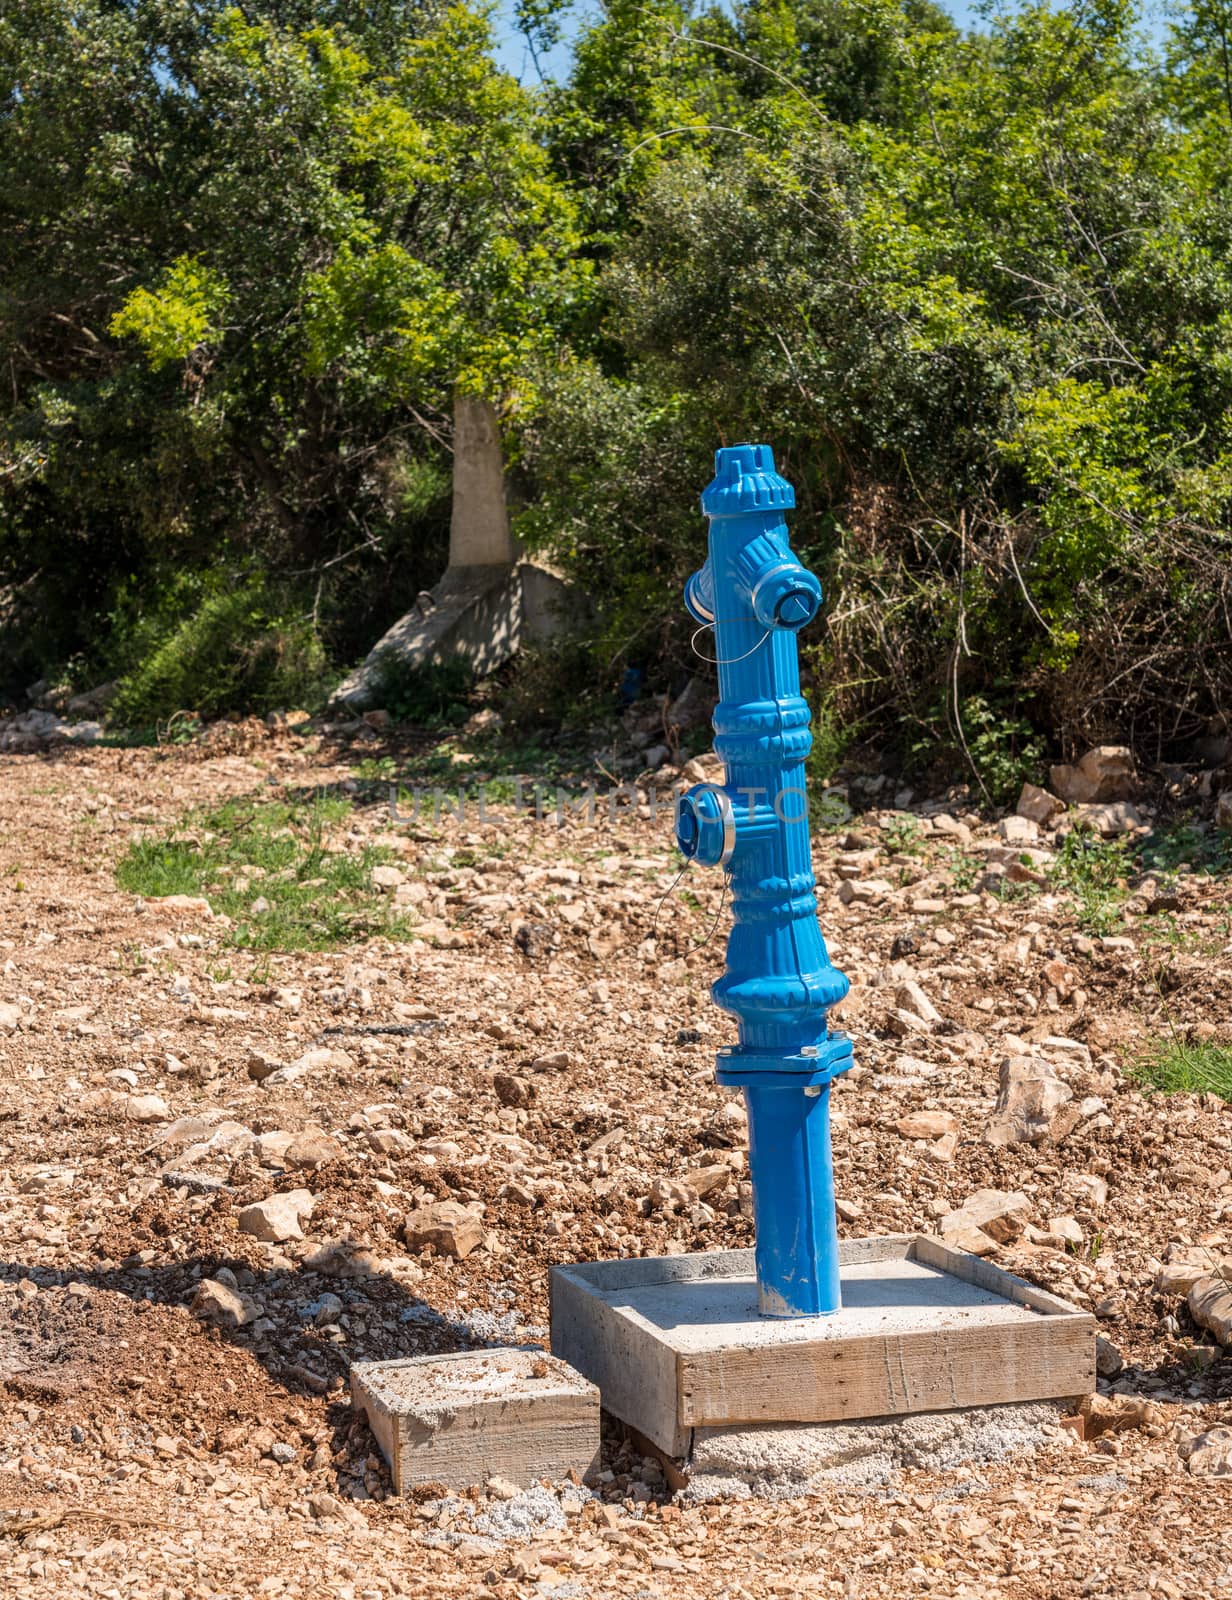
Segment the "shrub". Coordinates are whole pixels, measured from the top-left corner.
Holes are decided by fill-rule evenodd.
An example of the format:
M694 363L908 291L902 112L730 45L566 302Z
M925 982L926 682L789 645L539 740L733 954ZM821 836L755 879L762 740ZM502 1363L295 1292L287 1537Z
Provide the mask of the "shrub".
M328 664L310 617L295 613L288 599L274 594L259 577L229 591L216 589L206 593L193 610L172 624L127 673L123 674L108 716L114 725L138 726L158 722L184 709L212 716L239 711L262 712L281 707L313 706L323 699L328 683Z

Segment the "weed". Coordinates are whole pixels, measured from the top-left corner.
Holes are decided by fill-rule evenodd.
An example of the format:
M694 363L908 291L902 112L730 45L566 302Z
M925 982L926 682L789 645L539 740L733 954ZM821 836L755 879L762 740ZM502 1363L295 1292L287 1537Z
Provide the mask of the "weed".
M1128 875L1133 869L1130 842L1124 838L1107 840L1089 833L1073 830L1065 836L1048 873L1053 887L1074 894L1079 904L1078 922L1086 931L1100 935L1107 934L1120 925L1123 902L1129 897Z
M1030 881L1013 881L1004 878L995 891L997 898L1004 904L1024 903L1032 899L1039 893L1040 885Z
M1232 873L1232 835L1226 830L1215 830L1189 823L1182 823L1172 827L1152 832L1138 849L1139 859L1144 870L1157 874L1173 875L1185 869L1210 876Z
M841 765L844 755L858 736L859 724L842 724L832 701L823 690L811 697L812 722L811 726L812 742L805 766L810 787L819 788L831 778Z
M331 832L349 815L350 802L331 796L319 796L307 803L232 801L193 815L166 837L135 842L116 868L117 885L130 892L158 898L173 894L207 895L214 909L232 919L226 942L232 947L256 950L321 950L379 935L396 939L411 937L411 926L372 885L372 868L391 859L391 851L383 847L341 848L331 843Z
M232 710L260 711L293 704L317 704L323 695L328 672L324 650L310 617L301 613L291 600L256 574L232 583L217 575L193 594L189 583L180 598L185 608L179 615L160 618L160 628L149 625L134 666L122 675L107 718L113 726L143 727L155 722L161 741L190 739L196 712L213 715Z
M845 792L839 788L819 789L812 783L809 787L810 823L819 832L833 832L850 825L854 815Z
M956 849L951 849L945 852L948 856L950 870L955 889L959 895L971 894L977 878L985 866L981 858Z
M1132 1066L1131 1075L1145 1086L1163 1093L1212 1093L1226 1101L1232 1101L1232 1047L1208 1042L1192 1042L1174 1034L1165 1042L1161 1042Z
M388 755L378 758L364 758L352 769L354 777L360 784L369 785L389 784L397 778L397 766L393 758Z
M971 696L962 701L961 716L969 756L981 786L995 803L1008 803L1015 798L1023 783L1037 773L1043 758L1042 747L1029 722L1004 710L998 711L981 696Z
M910 743L907 753L911 769L926 770L941 761L950 767L955 757L961 757L970 767L987 800L995 804L1012 804L1024 781L1037 776L1043 759L1043 748L1029 721L1018 715L1009 685L998 685L992 701L979 694L962 698L958 720L962 738L956 737L950 708L939 701L933 704L925 736Z
M893 855L916 855L920 853L922 836L919 824L913 817L904 816L895 818L889 825L882 830L882 838L886 849Z
M429 727L457 726L466 720L470 710L467 702L474 686L474 673L462 658L436 664L412 667L392 655L386 655L378 668L376 693L382 705L397 722Z
M140 944L136 941L127 941L116 951L121 969L129 976L137 976L147 965L147 960Z

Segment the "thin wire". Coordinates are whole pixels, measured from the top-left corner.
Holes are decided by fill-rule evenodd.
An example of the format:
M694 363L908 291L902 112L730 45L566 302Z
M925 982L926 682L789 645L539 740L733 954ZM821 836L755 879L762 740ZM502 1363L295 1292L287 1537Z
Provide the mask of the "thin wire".
M688 858L662 896L658 904L652 924L650 939L654 940L660 914L664 905L676 888L692 864L692 858Z
M692 634L690 641L690 647L695 655L701 660L709 664L720 665L729 665L744 661L753 655L770 636L771 629L767 628L753 646L743 654L734 658L713 658L707 657L696 647L696 641L701 633L713 628L714 624L704 624Z
M691 946L684 952L686 956L704 948L713 938L724 910L730 882L730 873L724 868L722 891L719 904L710 929L701 941ZM693 862L693 858L689 858L665 891L657 905L649 937L653 940L656 935L657 926L662 909L679 884Z
M719 905L710 929L704 938L685 952L686 955L694 953L709 944L716 931L726 903L727 893L730 886L730 874L725 870L723 876L723 885Z

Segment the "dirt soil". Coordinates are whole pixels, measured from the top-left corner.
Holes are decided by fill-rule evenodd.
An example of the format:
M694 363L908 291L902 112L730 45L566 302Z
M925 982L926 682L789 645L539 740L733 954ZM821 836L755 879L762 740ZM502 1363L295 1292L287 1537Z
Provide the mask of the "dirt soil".
M269 957L227 947L227 929L206 905L139 900L115 887L114 866L133 838L156 835L195 805L237 795L286 795L351 780L355 751L258 731L235 747L7 754L0 769L0 1584L6 1595L464 1597L817 1596L1208 1597L1231 1591L1229 1477L1191 1471L1192 1438L1232 1422L1232 1362L1189 1320L1183 1292L1157 1284L1170 1265L1224 1254L1232 1239L1232 1126L1214 1096L1144 1096L1126 1073L1146 1043L1169 1033L1232 1042L1228 882L1186 875L1167 894L1167 929L1145 885L1112 938L1083 934L1073 900L1047 891L1005 904L964 867L1005 842L957 798L915 811L874 811L815 840L821 925L854 990L841 1011L860 1065L834 1090L836 1166L845 1236L937 1229L974 1190L1021 1191L1026 1206L991 1259L1099 1318L1107 1431L1075 1423L1036 1452L786 1501L681 1502L612 1429L598 1496L541 1494L523 1503L464 1496L395 1498L372 1437L347 1400L350 1361L545 1339L551 1263L748 1245L752 1239L740 1104L713 1083L713 1053L733 1032L707 995L722 966L727 921L718 877L694 869L671 895L670 815L557 820L509 810L400 823L362 790L347 839L393 841L425 939ZM1003 1058L1051 1062L1074 1110L1035 1143L988 1140ZM472 1207L485 1236L462 1261L404 1243L407 1212L443 1199ZM301 1237L265 1244L237 1226L243 1206L297 1188L315 1197ZM238 1297L242 1326L211 1322L197 1287L208 1278ZM249 1075L314 1052L300 1071L262 1083Z

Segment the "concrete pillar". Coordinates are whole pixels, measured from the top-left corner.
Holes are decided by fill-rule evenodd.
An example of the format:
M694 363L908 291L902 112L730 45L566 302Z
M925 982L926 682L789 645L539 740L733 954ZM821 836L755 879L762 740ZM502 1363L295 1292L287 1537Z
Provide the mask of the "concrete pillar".
M496 408L484 398L458 393L454 402L454 458L449 567L510 566L517 559L506 506L503 459Z

